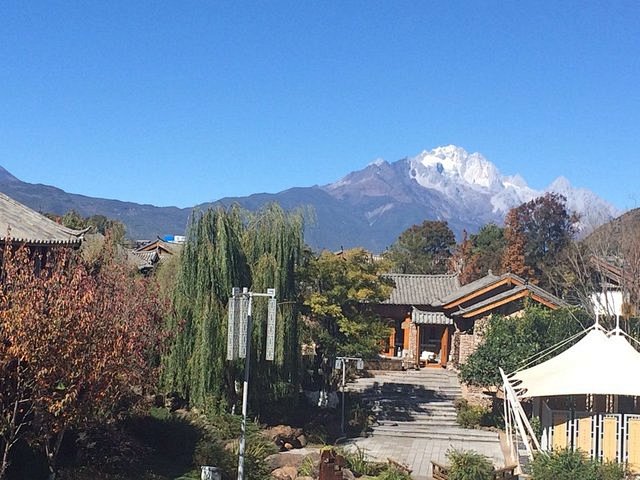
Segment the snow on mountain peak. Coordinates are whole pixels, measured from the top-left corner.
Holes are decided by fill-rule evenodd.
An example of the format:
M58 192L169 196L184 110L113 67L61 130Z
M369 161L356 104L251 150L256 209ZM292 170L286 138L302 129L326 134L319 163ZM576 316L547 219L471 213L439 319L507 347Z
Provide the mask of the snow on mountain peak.
M372 223L392 210L390 204L396 202L406 208L414 202L419 205L428 205L430 210L441 212L444 218L460 223L462 218L470 226L474 222L501 221L510 209L550 192L558 193L566 197L568 209L581 215L580 229L586 232L616 216L619 212L611 205L589 190L574 188L566 178L560 176L545 190L537 190L530 187L520 175L502 175L496 166L479 153L470 153L454 144L423 151L415 156L389 163L381 159L376 159L363 170L351 173L337 182L324 186L324 190L337 198L357 198L362 204L371 203L368 207L367 222ZM383 202L384 197L393 200Z
M465 149L452 145L438 147L430 151L424 151L414 157L409 159L414 177L419 184L427 188L448 188L452 186L463 184L476 189L494 191L501 188L500 174L497 168L480 154L476 153L469 154Z
M560 176L550 184L547 190L564 195L569 192L573 189L569 180L565 176Z
M384 158L378 157L367 166L381 166L388 163L383 159Z

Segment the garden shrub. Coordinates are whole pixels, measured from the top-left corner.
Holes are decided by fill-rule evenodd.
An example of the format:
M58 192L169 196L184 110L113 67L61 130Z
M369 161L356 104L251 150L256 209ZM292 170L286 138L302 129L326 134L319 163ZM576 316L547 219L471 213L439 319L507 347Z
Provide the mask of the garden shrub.
M615 463L601 463L596 460L592 460L579 450L575 451L568 449L564 449L549 453L542 453L538 454L530 466L533 480L621 480L625 479L625 470L622 465Z
M298 476L301 476L317 478L319 475L319 465L314 459L312 455L307 455L302 462L298 470Z
M411 480L411 475L406 471L396 467L392 465L388 465L382 472L377 475L376 480Z
M473 451L462 451L451 449L447 451L446 456L450 464L449 471L449 480L492 480L494 471L492 462L485 456Z
M491 411L487 408L477 405L472 405L465 399L460 399L455 402L455 406L457 414L457 421L459 425L465 428L476 428L482 426L486 426L490 423L488 421L491 416Z

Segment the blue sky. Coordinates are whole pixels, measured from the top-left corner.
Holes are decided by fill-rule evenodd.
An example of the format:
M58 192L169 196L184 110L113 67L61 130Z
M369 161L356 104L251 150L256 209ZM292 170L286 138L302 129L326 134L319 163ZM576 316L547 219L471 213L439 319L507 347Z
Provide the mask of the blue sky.
M521 173L533 188L545 188L556 176L565 175L574 185L589 188L621 208L640 207L640 1L523 2L459 1L341 1L329 2L308 1L142 2L38 2L2 1L0 5L0 164L22 180L53 185L75 193L161 205L189 206L222 197L328 183L381 157L391 162L440 145L455 144L483 154L505 174Z

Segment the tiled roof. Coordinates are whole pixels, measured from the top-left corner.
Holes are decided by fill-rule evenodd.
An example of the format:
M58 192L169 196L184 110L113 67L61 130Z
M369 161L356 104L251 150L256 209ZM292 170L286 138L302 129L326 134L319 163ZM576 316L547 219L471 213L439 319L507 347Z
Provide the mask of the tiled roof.
M428 312L422 311L416 308L413 308L412 313L412 322L416 324L428 324L449 325L453 325L453 319L449 318L442 312Z
M130 262L135 265L138 269L142 270L152 268L158 262L159 258L159 254L155 251L142 251L128 250L127 255Z
M4 194L0 192L0 241L5 242L9 236L13 242L26 243L32 245L79 245L82 241L82 237L86 230L80 231L67 228L47 218Z
M569 306L565 301L538 287L530 284L523 285L519 285L513 288L490 297L480 302L472 304L466 308L462 308L450 314L457 316L480 309L486 306L517 294L526 290L533 294L543 298L549 302L561 307Z
M490 285L500 280L501 276L496 276L490 272L486 276L462 286L441 299L441 304L444 305Z
M135 249L136 252L155 251L163 250L171 254L175 254L181 252L182 245L168 242L164 241L163 239L157 238L157 239L149 242Z
M438 302L440 298L444 297L460 287L457 274L434 275L389 274L385 274L384 277L395 281L395 287L389 299L382 303L396 305L430 305Z
M558 297L543 289L535 285L530 284L526 284L527 289L533 293L543 298L551 303L553 303L561 307L570 307L569 303L566 302Z

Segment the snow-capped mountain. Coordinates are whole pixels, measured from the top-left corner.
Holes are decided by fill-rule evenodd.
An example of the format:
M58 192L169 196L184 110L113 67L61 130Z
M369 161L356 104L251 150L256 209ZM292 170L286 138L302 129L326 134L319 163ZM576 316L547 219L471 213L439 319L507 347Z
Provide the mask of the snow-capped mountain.
M549 192L559 193L566 197L568 209L581 215L580 230L587 233L620 213L610 204L588 190L572 187L566 178L560 177L543 191L532 189L520 175L505 176L501 174L497 167L479 153L469 153L460 147L449 145L422 152L415 156L406 158L390 164L379 159L364 169L350 174L337 182L322 188L336 198L363 206L371 203L371 208L364 213L371 225L392 212L400 216L408 206L424 206L423 214L425 218L448 220L454 231L459 234L461 230L475 231L480 226L489 222L502 223L505 215L512 208Z
M459 238L463 230L473 233L490 221L501 225L508 210L551 190L566 196L568 207L582 216L580 226L584 235L619 214L614 207L588 190L572 187L567 179L560 177L543 191L533 190L519 175L503 176L494 164L478 153L469 153L457 146L444 146L390 163L379 158L361 170L350 173L334 183L325 186L297 187L274 194L256 194L245 197L227 198L195 207L201 210L213 205L237 203L252 211L274 201L287 210L302 209L306 214L305 236L307 243L316 248L336 249L362 246L374 252L380 252L393 243L404 230L425 220L446 220ZM61 214L73 209L84 216L99 214L123 221L131 238L154 238L158 235L183 233L191 210L93 198L65 192L54 187L22 182L0 167L0 191L39 211Z

